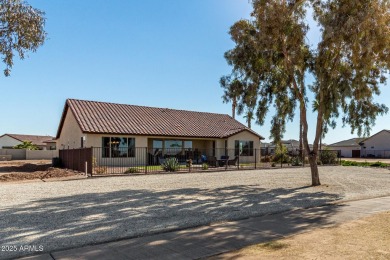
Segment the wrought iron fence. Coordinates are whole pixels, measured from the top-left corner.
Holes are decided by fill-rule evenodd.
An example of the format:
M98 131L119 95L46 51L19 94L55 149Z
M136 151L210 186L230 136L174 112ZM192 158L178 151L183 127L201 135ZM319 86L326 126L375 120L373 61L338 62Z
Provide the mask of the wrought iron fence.
M175 148L159 149L115 147L115 148L94 147L92 160L93 168L93 174L98 175L123 174L142 174L164 172L170 171L175 172L203 172L218 171L255 169L275 167L291 167L298 166L303 167L309 163L307 155L303 152L290 153L281 155L262 155L260 149L248 149L244 148L228 149L202 149L198 148L184 149L180 147ZM340 164L340 151L323 150L319 152L319 164L332 165Z

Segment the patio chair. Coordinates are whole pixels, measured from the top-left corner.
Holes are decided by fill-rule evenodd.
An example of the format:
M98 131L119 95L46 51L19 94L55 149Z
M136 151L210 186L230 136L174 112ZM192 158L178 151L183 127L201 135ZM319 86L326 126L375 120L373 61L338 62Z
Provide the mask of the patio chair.
M223 155L222 155L220 160L218 160L218 163L220 167L226 166L228 162L229 158L229 156Z
M235 158L231 160L228 160L228 166L236 166L239 158L237 157L239 156L235 156Z
M215 156L210 156L207 158L207 162L210 167L217 167L217 160Z

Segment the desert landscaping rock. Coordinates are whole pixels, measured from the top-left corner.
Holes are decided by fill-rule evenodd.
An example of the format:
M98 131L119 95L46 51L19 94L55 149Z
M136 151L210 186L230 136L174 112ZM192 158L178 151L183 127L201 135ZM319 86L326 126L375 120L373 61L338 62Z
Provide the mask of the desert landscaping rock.
M320 175L323 186L317 187L310 187L310 168L297 168L266 170L216 172L210 173L171 174L127 177L108 177L68 181L0 184L0 245L43 245L45 252L81 246L176 229L209 224L215 222L239 219L290 210L295 208L308 207L345 200L351 200L390 195L390 170L384 169L333 166L320 168ZM33 253L17 251L15 252L0 252L0 258L10 258Z

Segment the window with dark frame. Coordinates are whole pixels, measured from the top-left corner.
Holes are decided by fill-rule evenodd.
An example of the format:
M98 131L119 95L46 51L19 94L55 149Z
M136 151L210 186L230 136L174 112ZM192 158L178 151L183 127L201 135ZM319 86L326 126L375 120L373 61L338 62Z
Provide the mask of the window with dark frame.
M252 156L254 155L253 146L253 141L247 141L235 140L235 156Z
M102 157L105 158L120 158L135 157L135 138L117 137L102 137Z

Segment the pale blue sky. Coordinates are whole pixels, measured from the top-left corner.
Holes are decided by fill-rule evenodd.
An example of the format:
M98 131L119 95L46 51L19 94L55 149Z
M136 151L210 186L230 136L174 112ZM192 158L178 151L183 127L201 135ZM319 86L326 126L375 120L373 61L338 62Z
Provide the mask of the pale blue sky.
M55 135L66 98L72 98L201 111L231 114L231 105L222 103L222 90L219 85L219 78L231 71L223 57L224 52L234 46L228 34L229 27L240 18L248 18L251 10L248 0L167 0L163 1L151 0L134 1L78 0L57 1L29 0L30 4L46 12L47 21L46 28L49 39L36 53L32 53L23 61L16 60L10 77L0 76L0 83L2 91L0 98L0 133L43 134ZM336 130L331 130L324 142L330 143L350 138L350 127L341 128L341 123ZM288 125L285 139L298 139L298 120ZM378 118L373 133L389 127L390 115ZM253 125L253 129L268 139L270 130L269 117L264 126ZM309 138L313 140L315 116L309 112ZM319 33L313 29L308 36L308 40L314 45L318 41ZM390 96L390 91L386 87L378 101L385 102ZM237 117L240 122L245 123L243 117Z

